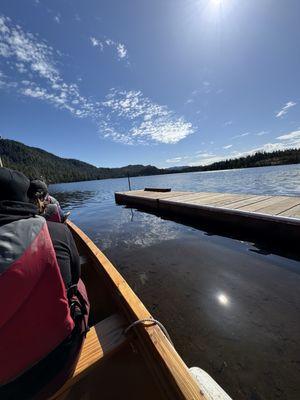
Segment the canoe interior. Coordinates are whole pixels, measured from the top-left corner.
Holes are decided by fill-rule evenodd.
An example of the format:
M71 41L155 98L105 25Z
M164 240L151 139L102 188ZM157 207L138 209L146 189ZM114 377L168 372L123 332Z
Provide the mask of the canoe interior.
M95 363L81 379L64 388L50 399L97 399L101 393L101 399L158 399L205 399L196 383L190 374L187 367L163 333L157 325L140 325L132 329L126 336L125 343L100 362ZM85 234L71 222L67 222L75 240L82 262L82 278L86 286L91 304L90 325L97 327L115 315L120 317L124 322L124 327L129 326L133 321L151 317L148 311L115 268L103 254Z

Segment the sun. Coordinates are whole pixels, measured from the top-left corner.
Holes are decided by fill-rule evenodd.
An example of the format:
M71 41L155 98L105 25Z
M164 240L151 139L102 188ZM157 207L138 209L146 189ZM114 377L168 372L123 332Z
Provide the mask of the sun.
M211 3L215 6L219 6L223 5L224 1L225 0L211 0Z

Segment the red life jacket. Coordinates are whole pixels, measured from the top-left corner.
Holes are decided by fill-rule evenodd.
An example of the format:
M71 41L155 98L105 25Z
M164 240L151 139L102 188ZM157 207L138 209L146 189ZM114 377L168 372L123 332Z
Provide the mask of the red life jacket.
M52 351L65 339L70 335L74 327L74 323L71 317L65 288L60 272L46 222L44 218L37 216L26 219L15 221L0 227L0 305L1 309L0 316L0 385L6 384L30 368Z

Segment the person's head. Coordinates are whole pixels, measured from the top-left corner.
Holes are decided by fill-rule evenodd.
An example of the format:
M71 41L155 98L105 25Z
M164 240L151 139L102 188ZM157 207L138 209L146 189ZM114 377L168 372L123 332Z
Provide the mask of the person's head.
M36 205L38 207L39 213L43 213L45 209L46 203L46 198L48 194L48 188L45 182L42 181L37 179L35 179L30 181L30 185L28 191L28 193L29 201Z
M36 179L30 181L30 186L28 192L28 196L31 202L36 202L38 198L39 200L43 201L46 197L48 193L48 188L45 182L43 182L43 181Z
M28 198L27 193L30 185L30 181L25 175L20 172L8 168L0 167L0 201L11 201L28 202Z

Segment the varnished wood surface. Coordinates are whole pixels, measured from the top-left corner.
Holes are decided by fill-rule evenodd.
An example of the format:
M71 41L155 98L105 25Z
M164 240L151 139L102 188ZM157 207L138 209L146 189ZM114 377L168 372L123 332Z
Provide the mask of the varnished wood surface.
M63 398L64 393L68 391L73 386L81 379L89 373L92 368L96 368L101 361L112 355L125 344L127 339L124 334L125 321L119 314L114 314L95 325L91 328L86 337L83 345L79 359L77 363L75 371L73 375L53 397L51 397L51 400Z
M133 200L137 200L141 205L144 199L146 203L154 202L158 205L174 204L183 206L185 205L196 205L200 208L203 206L209 206L217 208L222 208L245 212L257 213L266 215L296 218L300 218L300 196L273 196L269 195L265 196L223 193L207 192L175 192L164 193L154 192L146 192L141 190L126 192L119 192L115 194L116 201L125 204L129 203Z
M126 338L123 332L125 327L125 321L119 314L113 314L113 315L100 322L96 325L92 327L88 333L82 349L81 355L77 364L73 379L79 375L85 370L105 357L110 355L126 342Z

